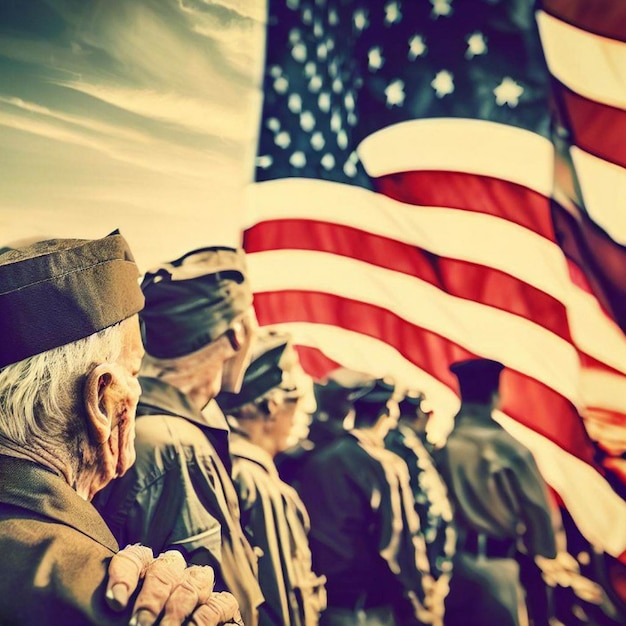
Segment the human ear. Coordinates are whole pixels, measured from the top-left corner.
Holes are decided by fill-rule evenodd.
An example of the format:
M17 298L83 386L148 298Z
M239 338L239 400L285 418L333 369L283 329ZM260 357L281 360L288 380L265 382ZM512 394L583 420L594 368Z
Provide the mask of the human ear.
M84 400L88 422L89 433L98 445L104 443L110 438L112 429L117 425L120 408L124 401L123 386L119 384L118 376L113 365L105 363L97 366L88 374L84 389Z

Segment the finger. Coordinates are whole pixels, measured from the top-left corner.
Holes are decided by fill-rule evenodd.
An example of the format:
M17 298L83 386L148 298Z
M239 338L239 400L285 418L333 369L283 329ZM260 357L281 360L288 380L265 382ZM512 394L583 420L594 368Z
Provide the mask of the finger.
M170 550L161 554L146 567L143 585L134 605L132 622L142 626L153 624L163 609L173 590L179 583L186 568L186 563L182 555L178 551Z
M135 590L146 568L154 559L152 549L138 544L127 546L111 558L108 570L108 581L106 591L106 600L110 607L117 611L121 611L127 606L129 598Z
M181 581L172 593L166 604L164 616L161 622L161 626L175 626L181 624L187 617L191 615L196 607L208 601L212 594L214 583L214 569L209 566L200 566L192 565L185 570Z
M243 625L237 601L232 594L225 592L213 593L206 602L195 610L189 621L190 626L216 626L229 623Z

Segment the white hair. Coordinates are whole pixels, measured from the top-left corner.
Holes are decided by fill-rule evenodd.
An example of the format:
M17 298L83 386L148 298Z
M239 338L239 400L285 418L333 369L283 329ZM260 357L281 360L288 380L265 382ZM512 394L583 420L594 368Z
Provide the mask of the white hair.
M123 342L123 331L119 323L84 339L53 349L0 369L0 435L21 446L27 447L34 441L56 441L68 444L85 433L85 424L83 398L83 386L90 371L100 363L117 361L121 353Z

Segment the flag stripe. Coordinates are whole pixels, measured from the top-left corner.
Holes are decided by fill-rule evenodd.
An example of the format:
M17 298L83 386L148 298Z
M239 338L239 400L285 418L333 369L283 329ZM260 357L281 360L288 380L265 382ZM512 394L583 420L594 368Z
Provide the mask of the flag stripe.
M542 0L541 4L543 9L554 16L579 28L599 35L626 42L626 4L621 0L594 0L590 2L586 0Z
M544 137L524 129L484 120L443 118L411 120L387 127L368 136L359 145L358 154L368 174L375 178L399 172L428 170L473 173L518 184L548 197L551 193L554 151L552 143Z
M253 190L255 211L248 223L249 230L256 221L270 222L286 218L307 220L312 215L329 223L337 223L415 246L449 259L456 259L495 269L512 276L543 292L567 306L571 334L579 350L610 366L626 373L626 339L621 331L598 305L594 297L573 286L560 248L551 242L509 222L466 211L448 210L435 210L431 207L416 207L402 204L363 189L329 182L288 179L255 185ZM289 237L284 244L291 246L296 237ZM245 246L254 241L246 235ZM473 235L468 237L467 233L481 233L480 237ZM265 243L257 238L257 246ZM503 206L510 205L504 197Z
M249 254L259 251L281 250L285 248L325 252L348 257L387 269L407 274L438 287L450 295L482 303L525 318L572 343L565 307L560 302L534 287L496 269L454 259L444 258L407 244L350 227L311 220L278 220L261 223L248 230L245 236L245 246Z
M623 86L623 72L626 67L626 43L599 36L568 24L555 17L542 11L537 11L537 21L549 70L558 80L575 92L590 99L602 102L608 105L626 109L626 93Z
M626 152L624 148L626 144L626 111L615 107L608 106L580 95L563 86L560 90L568 116L569 126L573 134L574 143L580 148L597 157L626 168Z

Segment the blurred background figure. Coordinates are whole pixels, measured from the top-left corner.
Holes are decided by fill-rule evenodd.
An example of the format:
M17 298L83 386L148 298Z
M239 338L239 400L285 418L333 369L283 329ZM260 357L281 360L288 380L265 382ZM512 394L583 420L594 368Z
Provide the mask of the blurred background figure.
M352 404L348 398L361 384L372 379L369 375L344 368L338 368L319 381L313 381L313 405L308 426L306 437L301 439L288 449L277 455L276 464L283 480L297 488L299 475L303 467L313 455L319 452L345 432L345 421L352 409Z
M352 408L353 424L349 431L343 431L329 444L312 454L303 467L299 479L299 492L311 517L310 540L314 569L327 577L328 608L322 615L321 622L324 626L417 624L422 623L441 623L442 606L433 605L433 577L430 571L424 540L420 533L419 520L414 508L407 465L396 455L384 448L384 437L395 426L399 408L393 398L394 386L382 380L374 380L361 387L348 398Z
M315 626L325 605L324 579L313 572L308 541L309 519L303 503L294 489L281 480L274 464L274 457L286 448L296 421L297 410L307 391L300 373L297 355L287 336L267 331L256 340L251 363L247 370L239 393L221 392L216 400L227 416L232 430L230 450L233 458L233 477L239 493L243 525L255 549L260 549L259 580L266 601L260 612L260 626Z
M561 571L562 567L556 561L557 553L558 511L530 451L515 439L493 419L492 412L500 405L499 382L503 364L487 359L472 359L452 364L450 369L458 377L461 406L455 418L455 424L444 447L435 452L436 463L447 485L453 503L458 535L458 543L446 613L446 626L519 626L527 623L526 597L520 581L520 567L515 557L518 550L541 562L543 568ZM534 607L543 605L546 624L550 616L545 587L539 579L540 584L526 590Z
M140 379L142 392L137 410L136 441L137 461L130 472L103 491L96 504L121 544L141 542L160 550L167 548L177 549L193 564L213 566L216 572L216 589L231 591L238 600L246 626L255 626L263 598L257 579L257 558L243 533L236 491L231 478L231 463L228 447L229 429L221 412L208 406L222 388L238 392L251 354L251 347L257 326L243 251L225 247L209 247L192 251L174 261L160 265L144 275L141 286L147 303L140 316L145 350Z
M438 592L442 599L448 594L450 577L452 573L452 560L456 546L456 532L453 519L453 514L446 487L427 448L426 427L432 412L423 393L407 392L399 403L399 419L397 427L390 430L385 439L385 446L404 460L408 467L415 508L420 520L421 533L425 541L431 572L436 581Z

